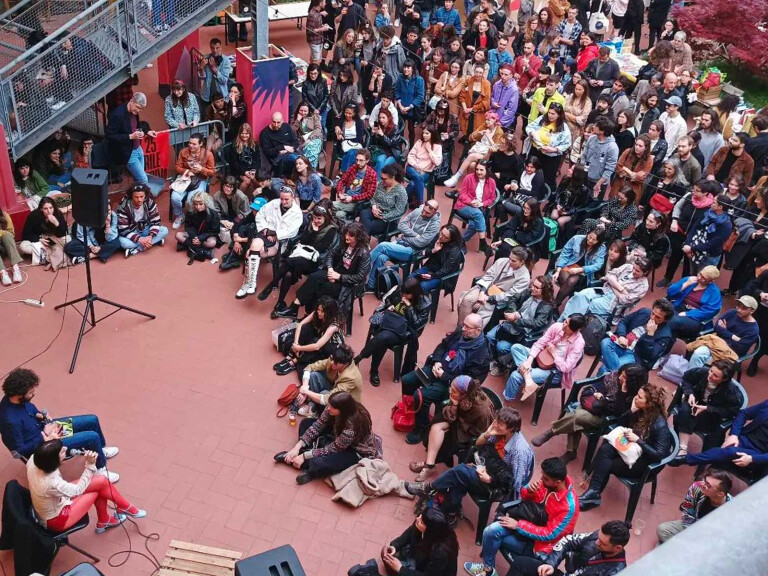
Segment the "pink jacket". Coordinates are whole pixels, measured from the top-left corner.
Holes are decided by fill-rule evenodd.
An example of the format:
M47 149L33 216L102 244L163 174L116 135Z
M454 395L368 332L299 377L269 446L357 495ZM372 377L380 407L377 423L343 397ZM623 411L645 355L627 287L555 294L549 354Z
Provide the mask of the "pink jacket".
M474 173L465 176L462 182L456 205L456 211L472 204L476 197L475 193L478 182L478 180ZM495 201L496 195L496 183L492 178L488 177L485 181L482 200L483 206L487 208Z
M442 163L442 146L439 144L433 144L430 152L419 138L413 146L410 151L407 158L407 163L421 173L430 173L438 166Z
M562 372L562 386L567 390L571 389L573 382L573 373L584 353L585 342L580 332L576 332L568 338L565 357L560 359L559 355L555 357L555 365L558 371ZM563 324L559 322L551 325L546 331L542 337L538 339L531 349L529 357L535 358L538 354L550 344L558 345L564 338Z

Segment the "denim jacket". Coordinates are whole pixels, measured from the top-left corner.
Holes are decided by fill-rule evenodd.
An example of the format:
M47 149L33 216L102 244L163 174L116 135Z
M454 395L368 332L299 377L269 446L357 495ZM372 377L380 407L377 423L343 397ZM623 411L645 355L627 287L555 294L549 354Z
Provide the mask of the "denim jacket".
M575 264L579 259L582 243L586 241L586 235L576 235L567 242L557 260L556 265L557 268L562 268L566 266ZM604 265L607 251L605 244L601 244L595 252L587 254L583 266L589 285L595 281L595 274L601 270Z

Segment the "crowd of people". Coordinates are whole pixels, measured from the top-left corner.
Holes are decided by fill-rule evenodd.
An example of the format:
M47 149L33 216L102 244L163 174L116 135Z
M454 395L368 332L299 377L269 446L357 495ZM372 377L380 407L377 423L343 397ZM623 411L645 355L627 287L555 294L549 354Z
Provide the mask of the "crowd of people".
M358 0L311 0L306 28L311 64L288 118L277 111L258 135L247 121L247 103L216 38L198 64L202 90L195 95L178 79L165 101L164 118L169 128L193 128L205 120L221 120L225 131L194 132L176 158L169 219L177 247L191 264L221 254L220 271L243 271L236 299L266 301L278 292L270 317L296 320L278 339L277 375L297 374L300 383L289 405L291 417L302 417L297 441L273 458L298 470L298 485L337 474L364 459L383 459L383 445L365 405L363 365L369 360L367 383L379 387L382 358L397 348L402 358L401 392L413 410L413 424L403 440L426 447L425 457L409 464L416 477L403 488L425 503L412 526L382 549L380 564L389 573L437 576L458 573L458 544L453 528L466 494L519 504L499 511L482 536L482 561L464 564L467 574L494 576L500 548L514 555L509 574L613 575L625 567L629 524L612 519L590 534L575 532L580 511L600 506L610 475L638 479L660 463L706 467L684 497L682 518L658 526L661 543L729 500L734 476L757 480L768 472L768 401L751 405L734 379L743 361L746 374L755 375L768 345L768 108L757 112L747 125L736 126L738 100L725 94L718 106L695 115L695 56L669 13L670 0L654 0L648 13L648 63L631 82L588 25L591 3L550 0L534 11L534 2L465 2L462 14L452 0L384 2L374 10ZM17 247L9 214L0 216L0 245L12 264L0 277L4 286L19 281L23 255L54 269L123 251L126 258L163 245L168 236L146 174L141 141L157 135L140 117L148 98L127 83L112 95L106 138L114 163L124 165L134 181L100 228L69 227L56 197L67 190L72 167L89 166L93 140L75 146L63 130L51 137L34 158L16 161L14 179L31 210ZM50 421L31 404L39 380L31 371L15 370L4 381L0 431L7 448L26 461L35 511L49 529L63 530L95 504L99 531L145 514L109 488L119 478L105 466L118 449L107 447L95 416ZM467 259L485 257L484 273L458 296L456 325L427 356L418 343L443 294L453 297ZM544 432L527 442L515 403L573 387L580 392ZM607 3L612 30L640 52L645 13L641 1ZM345 340L354 302L368 292L379 299L364 346L357 352ZM582 495L568 473L583 434L613 433L596 451ZM687 343L688 359L674 395L648 377L669 356L677 339ZM75 485L64 482L57 470L69 447L86 449L86 470ZM561 434L568 436L565 453L534 466L534 450ZM597 377L586 387L575 375L586 354L600 359ZM503 407L483 382L499 377ZM442 184L452 202L449 213L433 191ZM699 453L689 442L694 433L708 439ZM649 306L638 307L654 288L660 289ZM732 270L730 284L719 283L722 270ZM106 500L115 502L117 514L106 513ZM533 267L548 258L550 264L539 274ZM577 567L559 568L566 555Z

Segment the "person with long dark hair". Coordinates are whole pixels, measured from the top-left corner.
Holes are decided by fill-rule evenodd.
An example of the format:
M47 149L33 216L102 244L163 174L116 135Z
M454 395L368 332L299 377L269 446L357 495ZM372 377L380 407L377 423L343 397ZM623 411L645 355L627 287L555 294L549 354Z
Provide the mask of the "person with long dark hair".
M245 100L245 93L242 84L236 82L229 87L229 98L227 102L228 118L229 122L226 128L226 140L231 141L237 133L241 125L247 121L247 104Z
M296 133L299 144L297 152L307 158L309 164L313 169L317 169L320 153L324 144L324 134L322 117L319 110L313 107L307 101L301 101L297 107L291 126Z
M552 203L553 207L550 213L550 218L558 223L559 233L559 238L568 238L571 234L566 233L566 228L572 221L577 209L585 205L592 190L588 183L587 170L583 164L572 164L568 176L562 179L557 189Z
M370 271L371 263L369 249L370 237L360 223L352 222L343 228L341 240L335 248L327 253L324 262L324 267L310 274L304 283L297 291L293 303L286 309L276 311L276 315L281 317L296 318L302 305L309 312L321 296L325 295L337 298L343 311L351 306L354 287L365 282Z
M38 207L40 200L48 195L50 190L49 184L46 180L38 171L33 169L29 160L25 158L20 158L15 162L14 169L14 185L17 190L22 193L30 210L34 210Z
M184 82L177 78L173 83L171 89L171 94L165 98L164 120L170 129L182 129L195 126L200 122L200 112L196 97L190 95Z
M47 269L52 266L56 269L65 265L67 259L63 252L63 247L67 240L67 225L65 217L50 197L43 197L36 209L32 211L25 222L22 234L22 240L18 247L20 254L31 255L33 264L47 264Z
M306 156L300 155L296 160L291 178L291 182L295 185L300 207L304 214L311 213L313 209L322 197L322 183L320 175L314 170L310 161Z
M421 282L416 278L407 278L402 287L385 296L371 319L371 330L363 348L355 359L356 364L367 358L371 358L369 381L375 387L380 385L379 366L387 350L399 345L408 344L405 366L414 365L419 345L419 333L426 326L432 302L422 289ZM411 362L406 361L410 356Z
M312 108L320 113L322 124L323 131L327 125L327 118L330 107L330 102L328 85L320 70L320 66L316 63L313 63L308 66L306 79L302 85L302 95L303 101L308 103Z
M534 198L529 198L524 203L521 212L517 214L506 224L496 229L500 232L497 242L492 243L492 247L496 249L496 259L509 256L517 248L525 247L529 254L529 260L533 260L538 251L538 244L534 245L533 241L542 236L544 229L544 224L538 200Z
M640 135L634 141L634 145L621 152L616 168L616 174L612 186L612 196L617 195L622 189L631 188L634 193L634 204L639 205L645 180L651 172L653 164L653 158L651 154L650 140L647 135ZM628 112L624 110L623 114Z
M286 309L285 299L290 289L302 276L310 274L318 269L322 265L329 250L335 244L340 231L340 226L333 213L331 202L327 199L321 199L311 212L309 223L303 227L298 236L297 242L292 249L281 257L277 272L275 276L258 295L260 302L268 299L274 288L279 286L278 298L271 315L275 319L278 312Z
M641 478L648 466L659 462L669 455L672 445L672 437L667 423L666 390L657 384L648 383L639 390L632 401L630 408L619 418L618 425L624 428L623 437L628 444L639 446L641 453L637 461L630 467L624 461L612 442L604 441L596 453L592 466L592 476L588 488L579 498L579 506L582 511L594 508L601 505L601 494L607 484L610 475L632 478Z
M236 138L226 150L225 159L229 168L229 174L241 181L239 189L249 195L257 186L257 174L260 164L260 155L258 147L253 137L252 127L247 122L240 125Z
M556 299L556 306L560 306L566 298L579 289L595 282L595 274L603 268L607 250L605 244L605 230L600 226L585 235L576 235L567 242L556 262L553 276L560 287Z
M579 234L586 234L600 225L605 231L606 240L610 242L621 237L622 232L636 221L638 210L635 204L635 191L631 188L625 188L617 193L615 197L611 198L605 205L602 210L599 218L593 218L585 219L579 230Z
M388 573L433 576L456 576L458 568L458 554L459 546L457 538L445 514L437 508L426 508L404 532L381 550L381 561Z
M463 237L465 243L477 232L479 239L479 250L487 253L490 249L486 241L487 233L486 219L490 208L496 198L496 181L489 175L487 163L482 161L476 163L473 173L464 177L455 205L455 211L469 222Z
M654 269L660 267L670 247L670 243L666 233L668 219L664 214L656 210L651 209L642 223L635 227L628 243L629 256L630 260L643 255L649 259Z
M531 153L537 156L541 163L545 181L553 190L556 186L556 178L564 154L571 147L571 135L570 130L565 122L565 113L562 105L555 103L550 103L548 111L526 126L526 132L531 140Z
M438 286L442 277L455 273L459 268L463 260L464 242L460 231L455 225L447 224L442 227L428 258L424 265L412 273L410 277L419 277L423 290L428 293ZM447 289L451 287L443 286Z
M609 416L620 417L630 409L632 402L638 391L648 384L648 371L639 363L629 363L622 366L616 371L605 374L603 380L594 387L594 402L590 410L580 407L571 412L567 412L561 417L553 422L548 430L532 439L533 446L539 447L558 435L567 434L567 448L565 453L560 457L566 464L576 458L582 432L600 430Z
M373 432L371 418L367 409L347 392L339 392L329 397L327 405L318 419L310 418L303 420L299 426L299 440L289 451L279 452L274 457L276 462L288 464L302 471L296 478L297 484L302 485L318 478L325 478L342 471L356 464L361 458L378 459L382 457L382 442L380 437Z
M371 150L371 160L379 177L383 168L387 165L402 161L402 155L404 144L403 133L404 123L401 127L395 122L390 111L382 107L373 121L370 132L369 150Z

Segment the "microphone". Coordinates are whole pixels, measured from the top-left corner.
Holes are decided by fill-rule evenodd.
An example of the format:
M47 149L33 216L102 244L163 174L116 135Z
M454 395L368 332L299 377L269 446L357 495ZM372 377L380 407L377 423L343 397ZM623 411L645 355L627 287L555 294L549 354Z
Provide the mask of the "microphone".
M75 448L71 448L67 450L67 455L71 457L76 456L81 456L85 454L85 450Z

